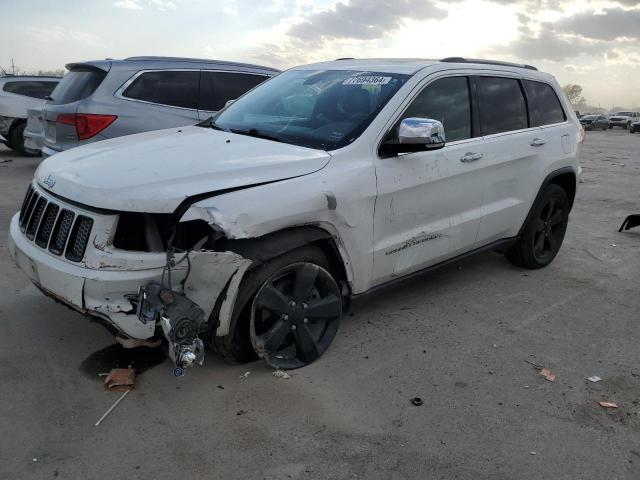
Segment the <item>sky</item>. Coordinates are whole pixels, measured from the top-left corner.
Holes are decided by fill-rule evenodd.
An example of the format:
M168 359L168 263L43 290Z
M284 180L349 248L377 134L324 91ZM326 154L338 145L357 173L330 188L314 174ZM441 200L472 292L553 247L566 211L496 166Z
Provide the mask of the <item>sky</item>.
M281 68L342 57L404 57L437 59L449 56L498 59L532 64L554 75L561 84L576 83L583 87L583 95L591 106L640 108L640 0L575 1L545 0L154 0L0 0L0 67L9 68L12 57L16 66L24 70L60 69L68 62L145 55L181 56L239 61Z

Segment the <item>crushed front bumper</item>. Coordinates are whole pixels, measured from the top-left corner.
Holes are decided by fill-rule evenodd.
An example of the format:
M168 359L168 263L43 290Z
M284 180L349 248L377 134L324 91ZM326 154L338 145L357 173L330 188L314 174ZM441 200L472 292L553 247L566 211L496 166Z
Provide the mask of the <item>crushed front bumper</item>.
M157 334L157 324L142 322L136 315L135 301L140 287L154 281L160 283L167 256L163 253L152 254L140 252L140 258L135 258L135 252L108 249L112 263L118 264L118 268L100 263L89 266L87 262L74 264L53 255L26 238L19 226L19 213L11 221L8 245L10 254L19 267L33 283L46 293L82 313L99 317L113 326L127 338L147 339ZM184 295L198 305L209 318L219 296L224 292L226 297L222 303L217 330L218 336L228 333L228 324L235 300L235 295L240 281L251 261L231 252L196 251L190 254L191 269L186 261L172 268L172 284L176 291L182 291L182 283L188 271L188 277L184 283ZM101 252L106 252L103 245Z

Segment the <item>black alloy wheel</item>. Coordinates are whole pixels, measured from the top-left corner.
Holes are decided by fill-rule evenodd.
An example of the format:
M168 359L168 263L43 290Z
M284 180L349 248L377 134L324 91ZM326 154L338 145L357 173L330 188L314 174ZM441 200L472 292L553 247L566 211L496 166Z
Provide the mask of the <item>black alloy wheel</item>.
M506 253L507 259L516 266L531 269L543 268L553 261L561 246L566 231L570 206L566 191L557 184L549 184L544 188L525 225L518 240Z
M542 264L548 263L556 254L559 249L563 239L566 227L566 219L568 213L560 200L554 197L550 197L540 212L537 222L533 242L533 251L535 259Z
M318 265L308 262L298 262L286 266L273 273L262 285L256 294L252 305L250 323L251 342L256 353L270 365L279 369L293 369L302 367L311 363L321 356L329 347L336 335L342 312L342 299L339 286L329 272Z

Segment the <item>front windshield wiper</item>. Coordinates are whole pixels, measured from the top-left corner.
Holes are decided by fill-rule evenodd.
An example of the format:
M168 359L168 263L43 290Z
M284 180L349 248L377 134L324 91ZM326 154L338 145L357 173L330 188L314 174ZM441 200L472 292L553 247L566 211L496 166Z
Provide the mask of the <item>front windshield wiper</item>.
M246 130L238 129L230 129L231 132L237 134L250 136L274 141L284 143L289 143L288 139L272 134L268 134L261 132L254 128Z
M230 129L223 127L219 125L213 120L214 116L211 116L206 119L195 125L200 127L211 128L217 130L223 131L229 133Z

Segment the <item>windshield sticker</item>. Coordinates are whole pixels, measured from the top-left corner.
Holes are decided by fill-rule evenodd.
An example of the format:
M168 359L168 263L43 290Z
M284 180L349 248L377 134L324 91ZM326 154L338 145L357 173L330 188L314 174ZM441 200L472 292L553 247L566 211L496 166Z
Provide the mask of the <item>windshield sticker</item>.
M343 81L342 85L385 85L390 82L392 77L378 76L372 76L362 76L350 77Z

